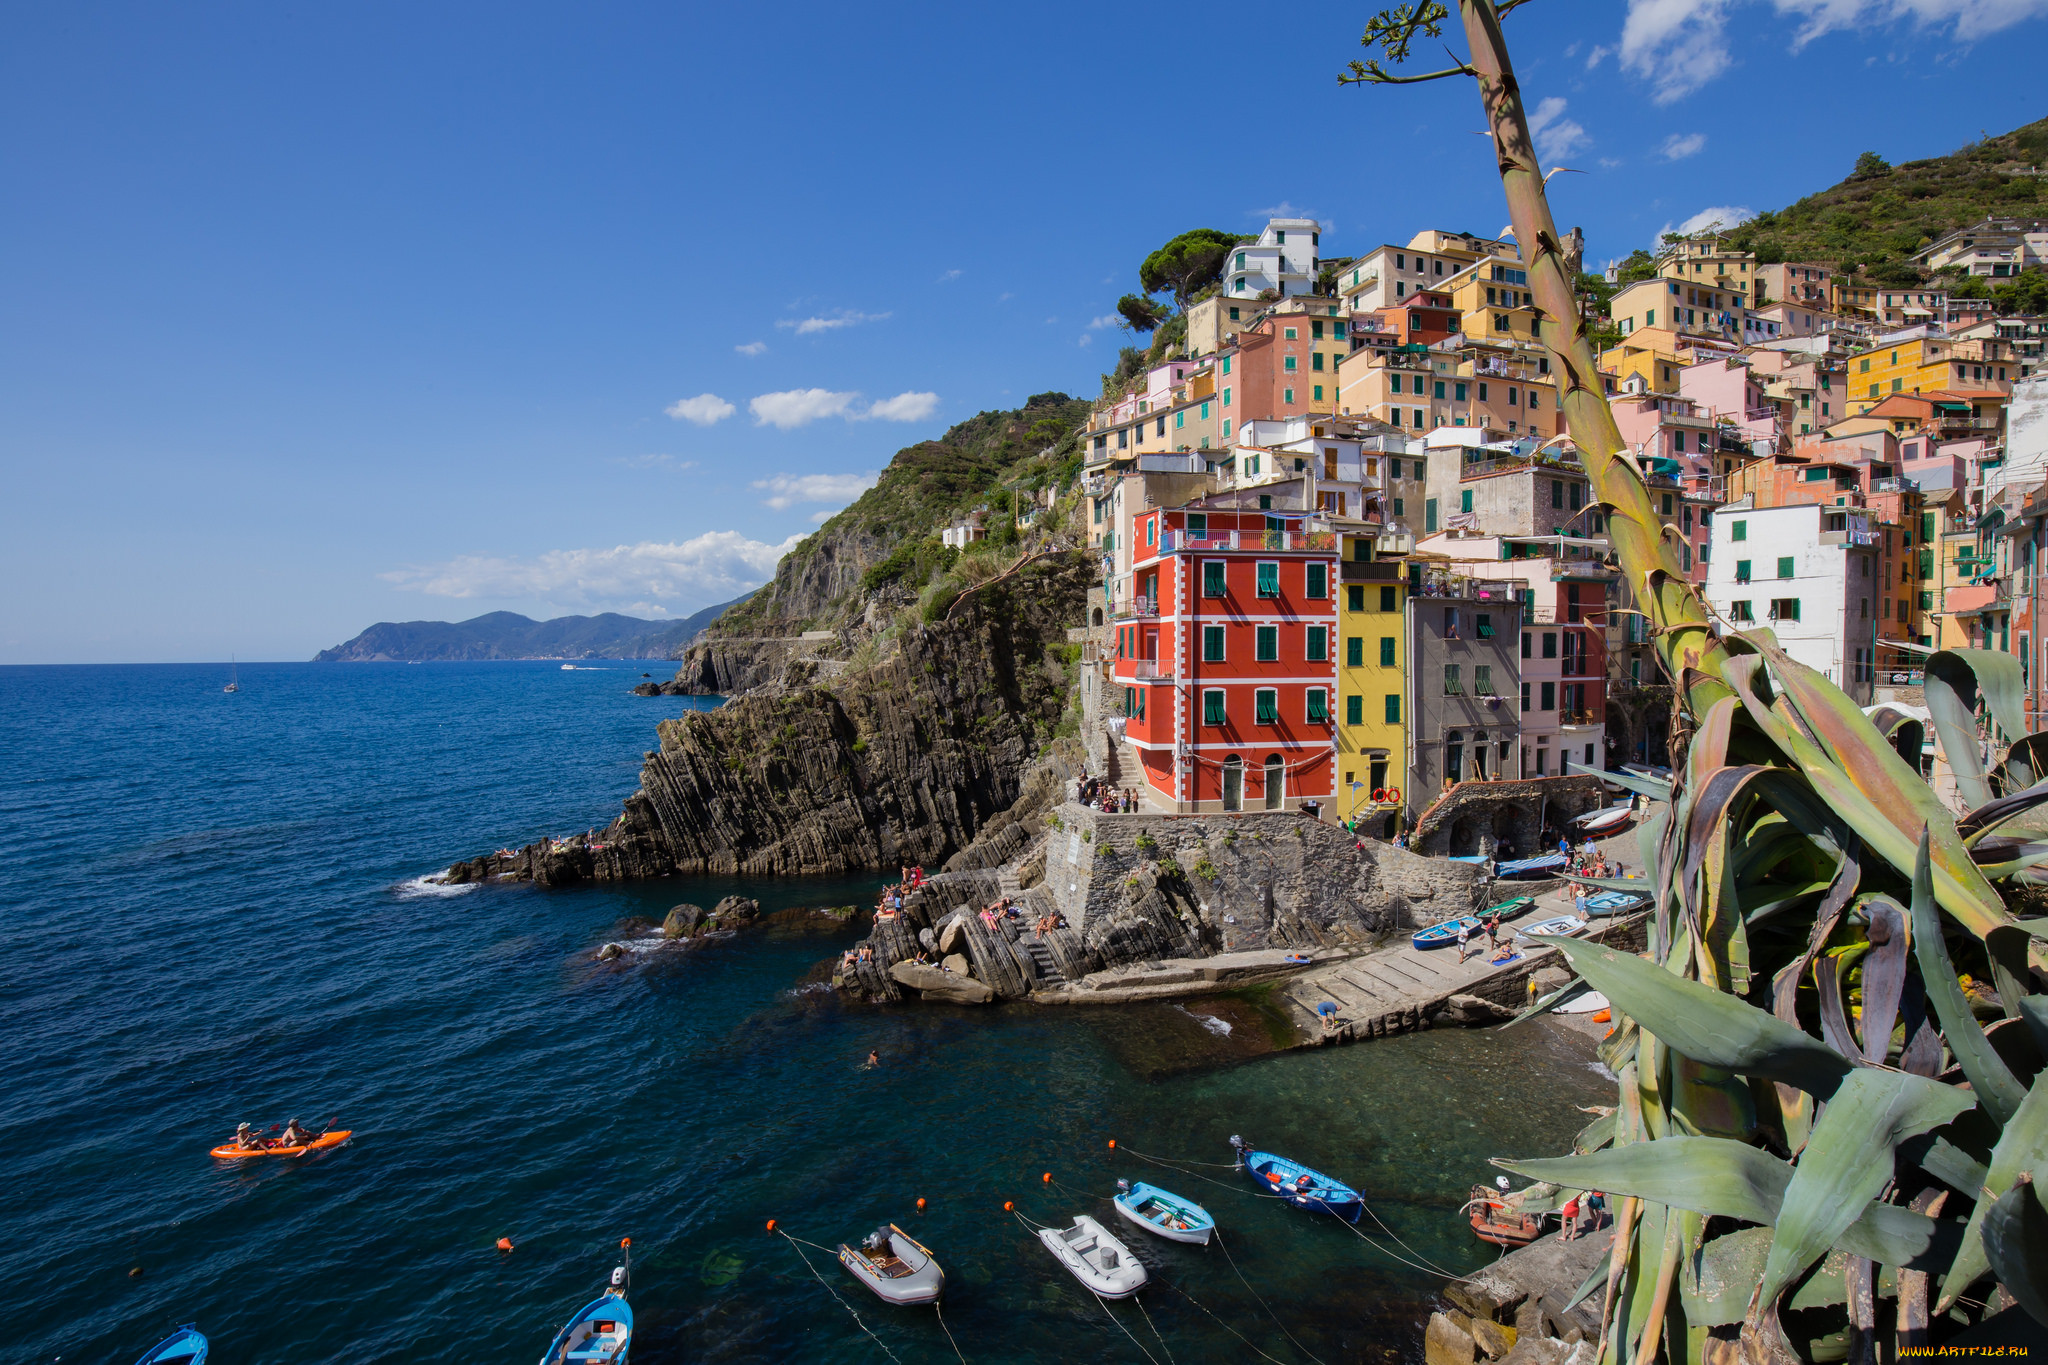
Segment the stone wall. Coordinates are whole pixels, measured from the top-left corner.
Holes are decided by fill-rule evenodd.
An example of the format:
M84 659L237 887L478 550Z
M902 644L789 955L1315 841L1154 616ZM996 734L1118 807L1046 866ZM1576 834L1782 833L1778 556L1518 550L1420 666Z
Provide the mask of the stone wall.
M1571 818L1610 803L1603 786L1594 776L1576 774L1568 776L1457 784L1437 799L1419 818L1410 838L1410 847L1426 856L1496 856L1501 839L1510 840L1514 858L1532 857L1555 848L1542 838L1546 826L1567 832Z

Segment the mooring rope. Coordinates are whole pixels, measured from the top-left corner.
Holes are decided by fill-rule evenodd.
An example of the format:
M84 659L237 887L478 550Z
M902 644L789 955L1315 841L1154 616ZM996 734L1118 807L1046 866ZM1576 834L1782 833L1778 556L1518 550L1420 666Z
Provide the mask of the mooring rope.
M960 1350L948 1327L944 1322L938 1301L934 1300L933 1307L940 1324L962 1365L966 1365L964 1354Z
M1152 1365L1158 1365L1157 1358L1152 1356L1148 1349L1116 1318L1107 1301L1098 1293L1091 1288L1090 1292L1096 1299L1112 1322L1140 1351Z
M1288 1365L1265 1352L1248 1338L1189 1294L1180 1285L1161 1279L1161 1284L1179 1294L1240 1340L1257 1354L1274 1365Z
M1241 1283L1287 1338L1300 1352L1318 1365L1325 1364L1297 1340L1283 1322L1245 1278L1220 1235L1220 1229L1211 1233L1216 1244L1223 1249L1226 1259Z
M778 1234L784 1236L798 1252L800 1259L832 1296L846 1310L863 1332L873 1340L896 1365L903 1365L890 1349L860 1318L858 1314L816 1270L798 1244L800 1240L777 1228ZM824 1251L829 1250L814 1243L802 1243Z
M1138 1307L1148 1326L1161 1345L1162 1353L1166 1355L1168 1365L1176 1365L1165 1339L1151 1319L1141 1300L1134 1294L1131 1299Z

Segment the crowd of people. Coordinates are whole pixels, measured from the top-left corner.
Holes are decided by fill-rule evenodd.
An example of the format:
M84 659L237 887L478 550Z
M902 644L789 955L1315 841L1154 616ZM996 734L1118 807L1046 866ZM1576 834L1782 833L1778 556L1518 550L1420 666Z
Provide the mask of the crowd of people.
M1513 941L1513 932L1509 931L1503 936L1500 914L1496 910L1477 922L1487 938L1488 962L1499 965L1514 961L1517 954ZM1472 951L1478 951L1470 944L1471 920L1460 922L1457 938L1458 960L1461 965Z
M1135 788L1117 788L1101 778L1087 777L1080 783L1079 796L1080 804L1098 809L1105 813L1128 813L1138 809L1139 801Z

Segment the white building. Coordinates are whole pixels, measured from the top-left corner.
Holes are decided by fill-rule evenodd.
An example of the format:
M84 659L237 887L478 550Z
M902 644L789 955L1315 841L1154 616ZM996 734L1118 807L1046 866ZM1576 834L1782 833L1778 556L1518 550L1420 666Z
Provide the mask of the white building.
M1256 241L1234 248L1226 262L1223 292L1231 298L1254 299L1269 289L1281 297L1311 293L1318 271L1320 223L1312 219L1272 219Z
M1714 512L1705 596L1711 609L1736 630L1770 629L1789 656L1823 673L1862 704L1871 701L1878 612L1874 609L1883 587L1874 575L1882 534L1872 528L1869 511L1817 505L1754 508L1744 499Z
M1246 488L1308 476L1308 493L1314 509L1336 517L1385 521L1386 456L1407 454L1409 443L1401 435L1370 432L1362 424L1304 417L1247 420L1234 439L1223 487Z

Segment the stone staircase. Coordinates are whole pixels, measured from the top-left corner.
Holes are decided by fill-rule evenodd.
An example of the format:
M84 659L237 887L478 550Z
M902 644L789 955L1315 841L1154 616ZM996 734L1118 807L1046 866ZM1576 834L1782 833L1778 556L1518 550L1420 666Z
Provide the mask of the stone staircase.
M1020 935L1015 946L1024 952L1032 959L1039 982L1045 985L1056 985L1064 983L1067 979L1061 971L1044 941L1035 932Z

